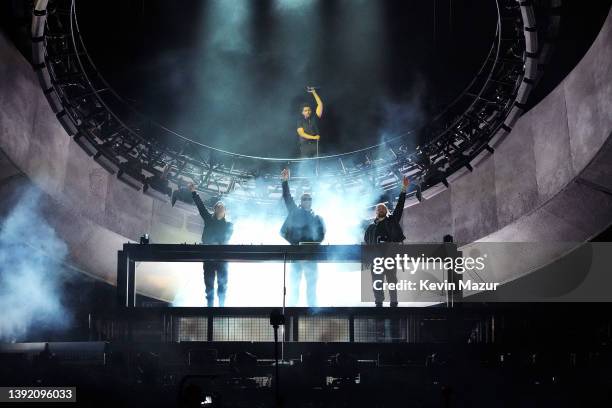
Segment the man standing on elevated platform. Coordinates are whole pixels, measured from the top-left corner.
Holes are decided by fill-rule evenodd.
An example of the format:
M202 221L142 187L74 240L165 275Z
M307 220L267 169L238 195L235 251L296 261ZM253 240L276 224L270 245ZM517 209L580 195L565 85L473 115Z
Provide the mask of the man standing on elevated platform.
M206 208L196 191L194 184L190 183L188 188L192 195L195 204L204 222L204 227L202 235L202 244L207 245L223 245L228 243L233 231L233 227L232 223L227 221L225 217L226 210L223 202L219 201L215 204L212 215ZM217 282L217 290L219 306L224 307L228 276L228 267L227 262L212 262L208 261L203 264L204 274L204 278L207 306L211 308L214 304L215 284L215 275Z
M288 183L290 174L288 169L284 169L281 174L283 197L286 207L288 211L288 215L281 229L281 234L291 245L310 244L318 245L323 241L326 231L324 223L321 217L315 214L312 210L312 196L307 193L302 194L299 207L296 204L291 195ZM299 261L291 264L289 280L289 291L288 302L289 306L294 306L298 303L300 282L303 274L306 281L307 304L311 307L316 306L316 289L318 274L317 263L309 261Z
M319 121L322 117L323 111L323 102L314 87L306 87L307 92L311 93L316 102L316 108L313 110L310 103L303 104L301 114L297 122L297 133L299 137L299 150L300 158L305 159L314 159L312 160L305 160L300 163L300 175L309 177L318 175L318 163L320 135L319 126Z
M299 138L300 158L313 158L318 156L318 144L320 139L319 128L319 119L321 119L323 112L323 103L315 88L313 87L307 87L307 91L312 94L316 102L316 108L313 115L313 110L310 104L306 103L302 105L302 109L301 116L297 122L297 133Z
M364 243L371 245L386 243L397 243L402 242L405 238L400 222L404 207L407 190L410 184L410 179L404 175L401 190L394 212L390 215L387 206L383 203L379 203L376 207L374 220L367 228L364 235ZM381 275L375 275L372 271L372 279L387 280L387 283L397 283L397 270L387 270ZM375 305L381 308L384 300L384 290L374 290ZM397 307L398 303L396 290L389 290L390 302L390 307Z

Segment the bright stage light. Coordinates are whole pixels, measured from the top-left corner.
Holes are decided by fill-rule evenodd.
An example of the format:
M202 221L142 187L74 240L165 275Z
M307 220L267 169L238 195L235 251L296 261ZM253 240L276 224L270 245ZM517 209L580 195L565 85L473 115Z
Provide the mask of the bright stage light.
M228 288L225 305L231 307L282 307L283 281L283 263L267 263L230 263L229 268ZM344 264L320 263L317 290L317 306L323 307L360 306L360 264ZM180 268L177 285L177 292L173 302L173 306L182 307L202 307L206 305L202 269L202 264L174 264L173 268ZM302 279L300 287L300 300L297 306L306 306L306 290L305 283ZM287 285L289 285L289 265L287 265ZM218 305L216 298L214 305Z
M314 5L312 4L316 2L312 0L276 0L275 4L275 8L280 11L293 11L297 10L302 9L309 5Z
M250 42L249 33L246 26L247 20L251 12L252 2L249 0L213 0L211 4L205 20L206 40L205 40L207 48L227 52L247 52L250 48Z
M374 191L365 194L361 191L344 191L336 189L315 189L313 193L313 210L324 219L327 232L324 244L360 244L363 238L363 221L367 215L365 211L377 195ZM283 289L283 263L264 262L266 263L230 263L226 306L281 306ZM234 234L229 244L244 244L249 245L272 244L283 245L287 244L280 235L280 229L287 213L281 202L275 209L261 208L248 203L228 203L228 214L234 224ZM320 263L317 290L317 306L360 306L360 265L344 263ZM176 280L177 292L173 302L175 306L201 306L205 305L202 266L198 264L175 264L174 268L180 268L180 274L175 274ZM306 306L305 282L301 281L301 285L299 306ZM287 286L291 284L287 265ZM294 197L298 202L300 197Z

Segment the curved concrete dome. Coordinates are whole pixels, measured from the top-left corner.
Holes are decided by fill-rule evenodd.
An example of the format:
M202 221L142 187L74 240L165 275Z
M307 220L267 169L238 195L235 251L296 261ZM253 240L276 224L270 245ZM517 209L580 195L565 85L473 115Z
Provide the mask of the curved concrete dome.
M471 243L498 241L565 242L539 254L521 253L521 263L515 262L499 280L508 281L550 261L575 245L567 242L581 242L600 232L612 221L612 16L610 14L597 38L581 62L546 99L520 118L509 134L500 133L494 140L495 154L486 153L473 162L474 171L455 174L449 178L450 188L439 187L427 190L423 202L408 202L403 218L408 242L440 241L443 235L451 233L458 242ZM134 190L108 173L86 155L67 135L49 106L30 65L5 38L0 35L0 145L6 157L0 161L3 165L3 195L29 180L45 192L48 198L43 206L49 221L69 246L72 262L85 272L115 284L116 252L126 240L136 240L143 232L149 232L157 242L198 242L202 226L199 215L187 208L172 208L169 203L157 200ZM140 283L140 292L160 299L173 300L180 279L178 274L161 265L146 275ZM518 254L505 254L510 260Z

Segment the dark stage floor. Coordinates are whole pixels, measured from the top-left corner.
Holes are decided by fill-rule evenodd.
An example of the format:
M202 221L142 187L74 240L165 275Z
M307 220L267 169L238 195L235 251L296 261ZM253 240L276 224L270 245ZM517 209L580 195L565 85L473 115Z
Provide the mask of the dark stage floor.
M372 407L409 406L424 407L555 406L559 407L602 406L610 402L612 321L609 307L600 304L514 305L478 304L455 308L342 309L286 309L287 332L280 331L279 396L287 407ZM0 380L4 386L76 386L78 406L187 406L190 396L197 396L196 406L233 407L275 407L276 368L272 327L267 319L271 309L217 308L139 308L135 310L91 313L89 327L58 340L82 340L73 342L7 343L0 345Z

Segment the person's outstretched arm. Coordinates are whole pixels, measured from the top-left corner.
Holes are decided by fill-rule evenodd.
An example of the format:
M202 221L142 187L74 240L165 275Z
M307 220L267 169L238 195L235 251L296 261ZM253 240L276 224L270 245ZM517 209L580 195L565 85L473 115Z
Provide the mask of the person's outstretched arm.
M320 97L314 88L309 88L309 91L313 96L317 104L316 109L316 114L318 118L321 118L323 113L323 103Z
M298 129L297 127L297 132L300 137L304 139L311 140L319 140L321 136L317 135L311 135L305 132L303 127L299 127Z
M406 196L406 192L410 184L410 179L406 176L404 176L403 179L401 191L399 196L398 201L391 216L395 221L399 222L401 218L403 211L405 203Z
M189 191L191 191L194 202L201 216L205 221L205 222L211 219L212 219L212 215L206 208L204 204L199 196L196 191L195 186L193 183L189 183L188 187Z
M282 188L282 194L285 205L288 211L290 212L297 207L291 195L290 190L288 185L288 181L290 176L289 169L285 169L281 172Z

